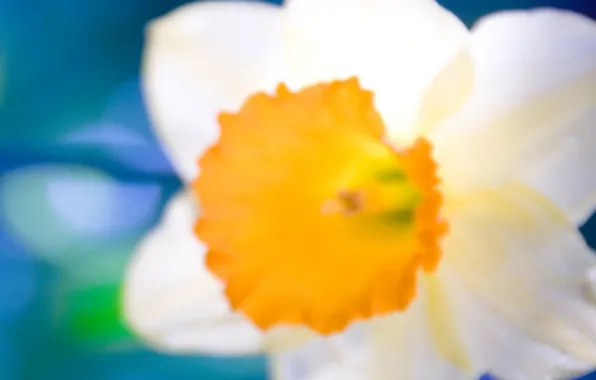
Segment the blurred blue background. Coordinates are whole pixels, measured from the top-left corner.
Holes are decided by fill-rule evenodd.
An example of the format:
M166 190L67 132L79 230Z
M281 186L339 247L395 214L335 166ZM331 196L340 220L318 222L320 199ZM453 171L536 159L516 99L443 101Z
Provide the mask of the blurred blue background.
M0 380L77 379L83 377L89 380L176 379L265 379L263 358L220 359L203 357L171 357L151 352L137 343L120 319L119 296L124 266L135 244L158 220L165 203L181 186L154 138L143 106L139 84L139 68L145 22L185 3L179 0L0 0ZM441 2L470 24L483 15L499 9L551 6L570 9L595 17L596 12L587 0L498 0L486 1L448 0ZM596 223L591 221L582 229L592 245L596 242Z

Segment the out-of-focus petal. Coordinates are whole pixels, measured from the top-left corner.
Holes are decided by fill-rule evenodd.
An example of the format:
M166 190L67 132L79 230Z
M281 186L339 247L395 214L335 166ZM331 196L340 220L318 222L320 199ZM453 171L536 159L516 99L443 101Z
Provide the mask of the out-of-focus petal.
M469 101L446 123L438 128L433 138L436 143L437 158L443 169L443 177L449 186L461 190L495 185L513 179L522 179L553 199L576 223L581 223L591 214L596 198L596 190L594 150L596 146L596 129L593 124L596 113L596 23L586 17L568 12L544 9L528 12L506 12L487 17L473 29L471 51L475 76L475 89Z
M371 356L370 345L365 330L360 325L354 325L344 333L330 337L317 337L295 349L275 353L271 359L271 375L274 380L332 380L336 379L357 380L372 378L369 360Z
M441 68L453 57L467 40L468 30L458 18L433 1L345 0L291 0L287 6L287 22L285 26L285 49L290 74L288 78L293 88L316 82L358 76L364 87L375 91L376 104L389 126L390 132L395 139L410 138L413 132L411 126L424 89Z
M472 58L469 49L463 48L436 76L425 91L422 99L418 117L416 121L417 135L432 136L434 131L438 127L462 107L468 99L473 90L474 84L474 74Z
M457 380L472 380L478 377L470 370L462 371L441 354L437 341L429 327L432 317L431 312L444 311L431 308L427 293L421 285L422 293L406 312L354 325L344 333L325 339L319 338L308 343L298 349L275 355L272 368L276 380L333 380L337 379L356 380L366 379L385 380L393 380L399 373L399 378L405 380L434 379Z
M262 334L240 315L232 312L223 294L222 285L208 271L204 264L205 247L194 237L192 230L197 208L190 194L184 193L175 197L168 206L161 223L140 243L128 270L125 286L124 299L125 316L128 322L140 336L159 349L175 352L192 352L242 354L257 352L261 349Z
M217 138L218 132L216 117L221 110L235 110L250 93L271 88L279 81L281 66L276 60L280 57L279 48L281 12L279 7L256 2L197 2L184 6L153 22L149 27L143 66L143 78L146 102L156 131L179 174L188 182L197 175L197 159L204 149Z
M430 328L433 318L438 316L431 315L430 303L426 292L418 295L418 299L406 313L394 315L375 322L374 328L373 365L374 374L371 378L382 380L390 380L395 378L395 374L400 374L400 379L408 380L429 379L462 380L472 380L479 377L469 368L459 368L442 353L438 338ZM450 324L444 328L451 328Z
M593 110L574 121L574 130L573 134L562 139L552 151L539 160L534 161L531 167L524 173L523 178L526 182L537 189L550 198L562 209L567 213L568 217L579 225L587 221L596 209L596 100ZM596 74L594 78L596 83Z
M450 222L450 232L444 243L445 257L440 272L451 273L451 281L444 281L461 325L460 329L475 363L481 363L484 368L505 379L561 378L562 375L584 371L596 365L596 304L593 299L594 284L589 281L587 271L596 265L596 258L584 241L578 230L555 205L542 195L524 185L511 185L506 188L478 193L456 203L448 204L446 214ZM458 287L449 290L455 282Z
M589 371L589 365L554 347L529 334L521 328L512 323L498 313L484 300L472 292L455 274L446 264L440 271L438 277L448 298L451 305L451 310L455 312L459 326L458 331L466 333L460 337L465 345L471 361L480 372L489 372L498 379L516 380L539 379L570 379Z

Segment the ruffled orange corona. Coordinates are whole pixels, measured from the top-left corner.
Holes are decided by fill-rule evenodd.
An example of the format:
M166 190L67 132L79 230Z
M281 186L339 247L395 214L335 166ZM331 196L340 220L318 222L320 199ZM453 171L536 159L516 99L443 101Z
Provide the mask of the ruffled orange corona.
M201 173L192 186L201 204L202 215L196 225L196 233L209 248L206 265L225 283L227 296L232 307L243 313L262 329L281 324L305 325L321 333L337 332L353 321L405 309L415 296L417 271L432 271L440 259L439 239L446 232L446 224L440 217L441 200L430 144L421 139L409 147L397 150L384 140L385 130L382 119L374 108L372 93L362 89L356 79L311 86L298 92L291 92L281 84L274 95L260 93L249 98L239 112L220 114L221 135L219 141L206 152L199 162Z

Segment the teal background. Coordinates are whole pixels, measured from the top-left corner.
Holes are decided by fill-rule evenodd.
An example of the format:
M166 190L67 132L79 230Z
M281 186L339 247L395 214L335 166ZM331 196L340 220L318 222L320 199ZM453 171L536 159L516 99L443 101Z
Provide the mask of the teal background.
M157 354L142 347L132 336L120 319L119 296L124 266L136 242L158 221L164 204L181 186L152 134L139 89L139 69L144 23L184 3L178 0L0 0L0 380L77 379L96 380L265 379L263 358L242 358L176 357ZM570 0L551 1L525 0L476 1L452 0L441 2L470 24L479 17L495 10L549 5L575 10L594 17L596 13L588 1ZM593 247L596 242L596 221L590 221L582 230Z

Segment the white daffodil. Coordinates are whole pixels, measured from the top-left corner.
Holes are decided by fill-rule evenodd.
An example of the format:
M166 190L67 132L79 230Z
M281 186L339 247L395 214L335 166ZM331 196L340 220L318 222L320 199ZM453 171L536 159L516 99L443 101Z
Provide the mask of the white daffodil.
M128 272L124 299L127 321L151 345L167 351L233 354L266 352L272 355L272 376L277 379L405 379L472 379L487 371L505 380L567 379L596 367L596 336L595 257L576 228L592 214L596 201L596 23L577 14L547 9L498 13L481 20L471 31L432 0L291 0L283 8L255 2L204 2L187 5L150 24L144 66L145 97L157 132L187 188L170 202L160 224L140 244Z

